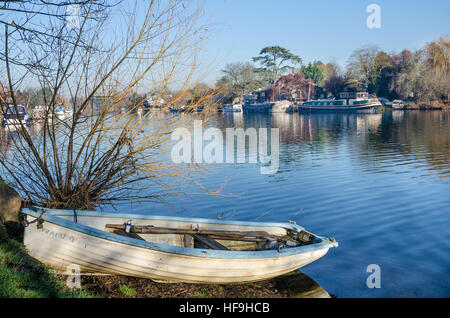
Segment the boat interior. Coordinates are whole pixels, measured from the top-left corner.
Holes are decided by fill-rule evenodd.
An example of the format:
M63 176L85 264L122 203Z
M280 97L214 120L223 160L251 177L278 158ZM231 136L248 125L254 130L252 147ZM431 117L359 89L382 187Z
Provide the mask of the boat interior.
M135 239L156 243L182 247L207 249L241 251L250 251L271 250L291 248L322 242L322 239L317 237L296 224L292 224L249 222L235 222L169 217L144 216L140 218L134 215L115 217L113 213L100 216L91 216L87 213L79 212L76 216L70 211L64 215L53 215L107 232L113 233Z
M182 227L162 227L153 225L148 221L146 225L112 224L105 224L105 228L109 231L113 233L137 239L170 245L194 248L221 250L248 251L252 251L284 248L312 244L314 235L305 231L300 235L289 230L283 229L285 233L270 233L271 231L256 229L249 230L248 228L242 226L232 230L226 229L210 229L204 224L191 224L190 228Z

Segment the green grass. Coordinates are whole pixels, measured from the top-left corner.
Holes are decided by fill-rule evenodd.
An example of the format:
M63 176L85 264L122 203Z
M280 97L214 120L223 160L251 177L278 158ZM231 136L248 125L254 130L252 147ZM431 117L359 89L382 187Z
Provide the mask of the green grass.
M120 285L118 289L124 295L128 297L134 297L136 295L136 291L135 290L124 285Z
M69 289L62 280L53 274L42 264L28 255L23 245L11 237L4 225L0 224L0 297L19 298L48 298L53 297L64 298L81 297L83 298L90 297L94 296L82 289Z

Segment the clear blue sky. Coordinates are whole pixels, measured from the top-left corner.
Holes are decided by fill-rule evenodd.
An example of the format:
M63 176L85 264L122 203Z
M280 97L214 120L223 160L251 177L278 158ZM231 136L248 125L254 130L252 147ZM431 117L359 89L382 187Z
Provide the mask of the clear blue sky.
M403 49L417 50L427 43L442 36L450 35L450 0L419 1L415 0L375 0L371 1L355 0L317 0L313 1L299 0L205 0L205 20L212 25L209 37L204 46L206 56L215 62L206 82L212 84L219 74L220 70L226 63L251 61L251 57L257 56L261 48L272 45L278 45L286 48L302 58L304 62L319 60L326 62L333 60L344 67L352 51L366 45L377 45L386 52L399 51ZM381 9L381 29L369 29L366 24L367 17L371 14L365 10L369 4L378 4Z

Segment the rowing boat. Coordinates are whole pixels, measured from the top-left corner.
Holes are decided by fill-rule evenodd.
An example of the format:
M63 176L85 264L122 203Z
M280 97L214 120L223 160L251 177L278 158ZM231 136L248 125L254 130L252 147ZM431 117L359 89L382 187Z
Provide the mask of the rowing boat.
M133 212L127 213L44 209L34 207L22 209L25 224L24 243L31 256L60 271L65 271L70 266L77 265L83 273L98 273L123 275L139 277L162 281L198 283L231 283L257 281L278 276L302 267L324 256L330 248L339 246L335 240L315 235L294 223L273 223L219 220L165 216L155 216Z

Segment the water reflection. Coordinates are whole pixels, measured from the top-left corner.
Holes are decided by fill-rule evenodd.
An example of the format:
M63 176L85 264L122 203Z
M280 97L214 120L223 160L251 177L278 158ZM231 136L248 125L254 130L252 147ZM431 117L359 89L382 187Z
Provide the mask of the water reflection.
M280 164L299 164L302 158L309 153L338 156L342 149L351 154L353 158L357 159L360 165L370 164L373 169L385 169L413 162L419 163L419 167L435 174L441 178L450 176L450 117L448 112L442 111L411 111L395 110L382 113L368 114L322 113L324 114L248 113L237 112L212 114L206 125L221 128L224 132L225 128L279 128L280 136ZM0 129L0 151L5 152L11 145L11 140L19 135L11 126L10 129ZM43 122L36 121L27 129L31 137L36 138L41 135L43 128ZM160 113L154 125L163 123L167 116L173 117L177 115Z

